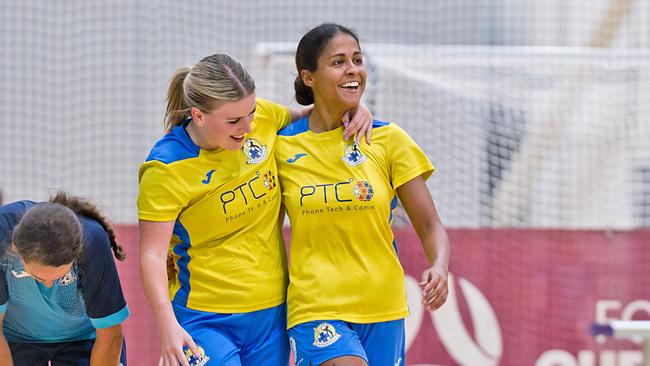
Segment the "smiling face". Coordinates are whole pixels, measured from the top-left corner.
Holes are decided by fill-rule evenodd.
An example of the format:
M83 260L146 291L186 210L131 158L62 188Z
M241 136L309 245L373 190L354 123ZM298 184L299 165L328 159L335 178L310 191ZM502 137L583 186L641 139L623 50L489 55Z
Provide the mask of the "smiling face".
M301 75L305 84L313 89L315 103L324 103L330 106L338 106L338 109L348 110L358 105L365 89L367 74L365 70L363 56L356 39L349 34L338 32L327 44L318 58L318 65L315 71L311 72L305 69L301 70Z
M232 102L226 102L222 104L217 108L207 113L202 112L197 108L193 107L191 112L192 116L192 122L188 131L194 142L202 148L209 150L219 148L223 148L229 150L237 150L241 148L245 135L251 131L251 123L253 119L256 106L255 99L255 93L252 93L240 100Z
M42 283L48 288L53 286L55 282L62 278L72 270L73 263L71 263L56 267L45 265L37 261L26 262L23 260L22 262L26 272L36 280Z

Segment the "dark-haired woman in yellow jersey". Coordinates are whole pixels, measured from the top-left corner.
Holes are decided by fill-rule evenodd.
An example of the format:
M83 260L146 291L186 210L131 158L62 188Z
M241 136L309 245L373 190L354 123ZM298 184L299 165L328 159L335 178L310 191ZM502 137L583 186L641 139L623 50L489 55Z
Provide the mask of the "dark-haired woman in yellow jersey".
M281 200L274 153L278 130L300 115L284 107L255 96L253 79L237 61L223 53L206 57L195 65L180 68L171 79L167 97L166 133L154 146L140 169L140 184L138 210L141 254L140 267L144 291L154 313L161 339L160 366L222 366L256 365L286 366L289 358L285 308L287 280L285 251L278 219ZM166 266L168 250L172 252L176 274L168 280ZM351 121L350 135L360 126L371 126L366 109L366 123Z
M409 216L431 264L422 276L422 302L433 311L445 302L448 292L449 241L425 182L434 168L423 152L403 130L393 123L373 121L373 145L342 141L343 129L339 120L344 111L359 105L365 87L366 74L357 36L347 28L334 24L323 24L308 32L299 43L296 55L296 64L299 75L295 84L297 101L303 105L314 103L312 114L280 130L276 153L284 205L290 218L292 231L288 297L288 328L296 365L356 366L405 365L405 342L404 319L408 314L403 270L399 261L390 222L399 197Z

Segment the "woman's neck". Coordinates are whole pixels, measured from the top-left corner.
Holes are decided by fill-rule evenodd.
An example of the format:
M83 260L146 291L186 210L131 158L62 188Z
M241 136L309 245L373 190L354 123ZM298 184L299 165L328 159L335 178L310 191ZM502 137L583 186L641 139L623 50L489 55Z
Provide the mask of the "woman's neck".
M202 137L201 133L197 130L197 126L191 121L185 126L185 130L194 144L198 146L204 150L215 150L219 148L218 146L214 147L210 146Z
M205 149L204 143L195 128L195 124L191 121L185 126L185 129L189 136L192 141L195 144L200 147Z
M325 132L333 130L342 126L342 118L346 111L344 110L340 111L336 111L333 109L324 108L319 106L315 104L312 112L309 117L309 128L312 132L319 133Z

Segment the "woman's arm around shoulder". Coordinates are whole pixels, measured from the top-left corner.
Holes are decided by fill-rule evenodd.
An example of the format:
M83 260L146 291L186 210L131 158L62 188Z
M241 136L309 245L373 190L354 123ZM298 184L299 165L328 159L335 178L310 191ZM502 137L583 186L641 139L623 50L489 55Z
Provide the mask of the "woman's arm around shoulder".
M371 139L373 116L365 103L361 102L356 109L350 110L343 116L344 132L344 140L348 139L356 134L355 142L359 142L364 135L367 143L370 144ZM294 122L304 117L308 117L313 109L313 106L309 106L298 110L294 109L290 109L291 118L291 122Z

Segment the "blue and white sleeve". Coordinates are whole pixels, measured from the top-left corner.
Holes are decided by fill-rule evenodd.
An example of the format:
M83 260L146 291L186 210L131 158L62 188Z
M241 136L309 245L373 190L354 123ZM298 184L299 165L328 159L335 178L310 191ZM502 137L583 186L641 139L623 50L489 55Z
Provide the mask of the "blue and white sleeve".
M108 235L102 227L97 222L85 219L84 224L84 240L85 244L83 258L84 263L79 264L83 267L81 274L80 284L88 315L92 324L96 328L107 328L121 323L128 317L130 313L123 294Z

